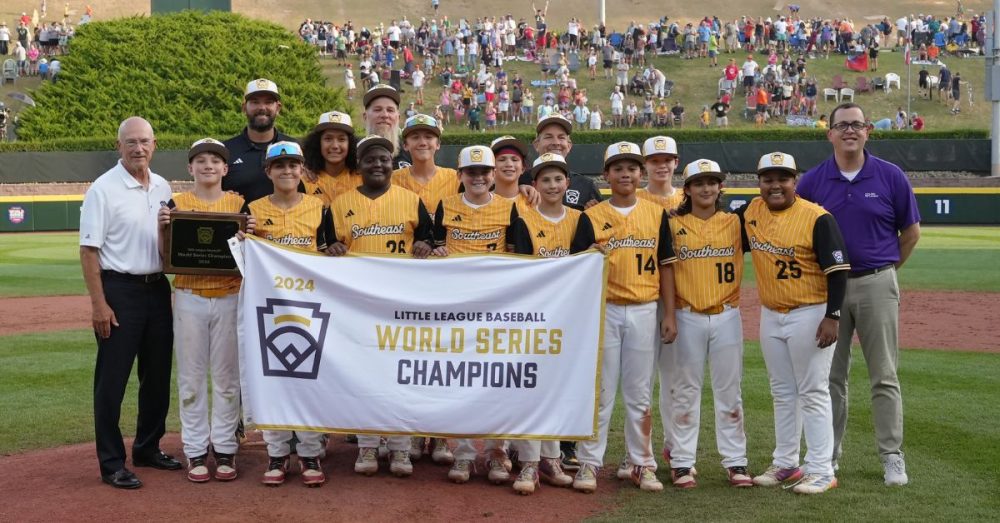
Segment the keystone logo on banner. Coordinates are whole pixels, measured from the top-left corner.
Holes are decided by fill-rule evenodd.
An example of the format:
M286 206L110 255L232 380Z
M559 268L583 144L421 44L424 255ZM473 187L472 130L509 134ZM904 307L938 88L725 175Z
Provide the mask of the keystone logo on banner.
M330 314L321 311L321 305L317 303L268 298L264 307L257 307L257 320L264 376L275 376L317 380Z

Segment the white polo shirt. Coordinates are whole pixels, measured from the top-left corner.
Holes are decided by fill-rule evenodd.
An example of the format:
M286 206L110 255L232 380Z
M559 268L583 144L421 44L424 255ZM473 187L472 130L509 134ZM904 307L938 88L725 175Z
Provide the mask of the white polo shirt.
M120 159L116 166L101 175L86 192L82 206L80 224L80 246L98 247L101 269L131 274L143 275L162 271L162 262L158 248L158 233L157 214L162 202L168 202L173 195L167 180L149 171L149 190L145 189L123 166Z

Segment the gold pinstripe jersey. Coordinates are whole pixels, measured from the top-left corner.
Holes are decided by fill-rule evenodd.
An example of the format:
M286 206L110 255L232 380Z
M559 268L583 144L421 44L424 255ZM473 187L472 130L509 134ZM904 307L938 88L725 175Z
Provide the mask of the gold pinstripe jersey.
M761 197L755 197L741 212L744 228L744 247L749 249L754 265L758 289L762 304L772 310L783 312L805 305L826 303L827 298L827 273L850 268L843 240L833 216L819 206L797 197L790 208L780 211L770 211Z
M608 250L609 262L607 301L616 304L629 304L644 303L657 300L660 296L659 266L675 263L677 259L673 250L667 214L663 208L646 200L637 198L636 205L626 217L611 205L610 200L602 202L584 211L572 243L571 252L579 252L585 250L595 243L601 244Z
M392 183L416 193L421 199L428 210L436 209L442 199L459 193L461 184L456 170L437 166L435 174L427 184L422 183L412 176L410 167L404 167L394 171L391 179Z
M363 184L362 178L360 174L353 171L346 171L346 170L335 176L330 175L323 171L316 173L316 181L312 182L303 178L302 182L305 188L305 193L319 198L323 201L325 206L330 207L335 199L339 196Z
M208 276L177 274L174 280L174 287L180 289L191 289L194 293L207 297L217 297L235 293L239 291L241 279L239 276ZM234 193L224 192L222 198L213 202L207 202L196 197L193 192L186 192L177 195L168 203L168 207L182 211L215 212L224 213L239 213L244 205L243 197Z
M282 209L272 204L268 196L249 203L249 210L256 220L255 235L278 244L311 252L326 249L327 240L331 235L331 223L329 209L325 207L321 199L304 193L301 201L290 209Z
M505 252L507 248L509 231L518 218L516 207L511 200L494 195L489 203L476 209L466 203L462 194L456 194L444 198L438 205L434 221L434 235L436 246L446 245L450 253L468 253Z
M356 188L336 198L331 209L333 221L333 238L345 244L350 252L373 253L408 253L414 241L423 240L433 245L433 240L430 236L431 219L422 202L415 193L397 186L390 186L385 193L374 199L367 197Z
M676 308L690 307L692 311L707 314L716 314L722 311L725 305L738 306L743 270L743 256L740 220L736 215L719 211L705 221L691 213L673 217L669 220L674 248L678 261L674 266L675 274Z
M508 198L501 196L499 197L512 201L515 205L519 214L522 215L526 213L533 208L524 195L519 193L518 195L513 198ZM500 195L497 195L494 193L495 197Z
M523 213L519 210L520 221L515 225L512 242L515 246L515 252L519 254L533 255L541 257L561 257L569 254L572 241L582 212L572 208L564 206L565 214L559 222L554 222L546 218L536 209L528 207Z
M677 189L669 196L661 196L650 193L647 189L643 188L636 191L636 196L656 204L669 211L679 207L684 197L684 193L682 189Z

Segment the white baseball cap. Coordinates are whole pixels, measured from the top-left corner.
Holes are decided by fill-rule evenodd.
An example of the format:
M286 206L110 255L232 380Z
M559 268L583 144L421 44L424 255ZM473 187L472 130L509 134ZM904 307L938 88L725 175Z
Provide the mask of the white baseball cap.
M778 170L788 172L797 176L799 172L794 157L788 154L781 152L774 152L763 155L759 160L756 174L760 175L767 171L774 170Z
M535 159L532 165L531 172L532 178L536 178L541 171L547 167L553 166L558 168L568 175L569 169L566 161L564 157L557 153L545 153Z
M606 169L612 162L622 159L630 159L639 163L640 165L644 163L644 158L641 149L637 144L631 142L623 141L609 145L606 149L604 157L604 168Z
M482 166L495 168L495 157L492 150L488 147L479 145L474 145L462 149L459 154L458 161L458 169L462 169L467 167Z
M722 171L718 163L714 161L706 159L698 159L686 165L683 172L684 180L685 185L698 178L709 176L716 178L721 182L725 180L726 176Z
M313 127L313 132L317 132L329 129L335 129L340 130L352 135L355 133L351 116L345 113L337 111L331 111L322 114L319 118L318 123Z
M280 97L277 85L273 81L263 78L259 78L249 82L245 88L244 99L248 98L253 95L259 93L270 93L276 98L280 100Z
M665 136L654 136L644 141L642 149L643 156L647 158L654 155L667 154L679 157L678 153L676 141L672 138Z

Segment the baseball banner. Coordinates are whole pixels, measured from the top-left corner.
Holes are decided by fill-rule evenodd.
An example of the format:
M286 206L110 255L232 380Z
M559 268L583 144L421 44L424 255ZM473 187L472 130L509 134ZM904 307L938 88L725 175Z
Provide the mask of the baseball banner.
M374 256L325 257L288 249L251 237L244 241L244 281L241 295L239 337L244 416L248 426L262 429L323 431L381 435L412 434L448 437L552 439L591 439L596 433L596 413L606 265L604 256L594 251L552 260L511 256L455 256L425 260Z

